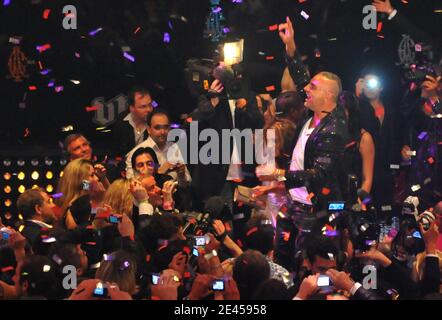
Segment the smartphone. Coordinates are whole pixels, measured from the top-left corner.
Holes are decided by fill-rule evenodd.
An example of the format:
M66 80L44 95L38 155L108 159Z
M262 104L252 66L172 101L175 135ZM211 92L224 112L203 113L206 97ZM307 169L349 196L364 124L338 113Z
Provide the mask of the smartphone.
M93 296L95 297L99 297L103 298L108 297L108 290L106 286L106 285L101 282L100 282L98 283L97 284L95 290L94 288Z
M118 215L111 214L109 217L109 222L115 224L117 224L121 222L122 221L122 217Z
M197 246L204 246L206 245L206 241L205 236L195 236L194 239L194 243L195 241L194 245Z
M199 252L197 248L193 248L192 253L193 256L198 257L199 256Z
M152 276L151 280L153 285L157 285L159 281L160 277L160 274L152 274Z
M7 228L4 227L0 229L0 234L2 239L5 240L9 240L10 236L12 232Z
M330 202L328 206L328 211L339 211L344 210L345 206L345 202Z
M88 191L89 191L90 187L90 181L88 180L83 180L82 183L82 189Z
M217 291L224 291L225 287L225 284L223 279L217 279L213 282L212 286L212 290Z
M318 278L317 282L317 286L320 287L328 287L332 285L332 283L329 277L329 276L324 275L320 275Z

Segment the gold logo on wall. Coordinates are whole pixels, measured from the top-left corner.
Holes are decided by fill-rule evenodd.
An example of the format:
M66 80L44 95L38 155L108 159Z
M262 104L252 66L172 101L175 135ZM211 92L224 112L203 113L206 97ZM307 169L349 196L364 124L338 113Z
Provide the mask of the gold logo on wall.
M25 55L21 50L19 46L15 46L13 49L8 61L8 66L10 74L7 78L13 78L15 82L20 82L25 78L30 77L28 76L30 75L26 74L26 69L27 59Z

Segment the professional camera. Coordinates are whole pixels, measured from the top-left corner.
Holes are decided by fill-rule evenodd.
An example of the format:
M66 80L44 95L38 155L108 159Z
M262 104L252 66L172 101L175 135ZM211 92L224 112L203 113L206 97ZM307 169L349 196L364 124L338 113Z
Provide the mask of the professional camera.
M409 66L409 70L406 71L404 75L406 81L409 82L413 82L418 85L425 81L427 75L433 77L437 77L437 72L435 67L431 63L427 62L424 62L418 65L414 64L413 64Z

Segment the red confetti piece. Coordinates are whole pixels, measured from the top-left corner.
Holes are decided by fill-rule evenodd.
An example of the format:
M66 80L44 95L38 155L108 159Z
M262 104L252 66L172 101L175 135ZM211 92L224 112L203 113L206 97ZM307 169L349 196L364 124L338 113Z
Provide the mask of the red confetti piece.
M45 51L51 48L51 44L47 43L49 44L45 44L41 46L37 46L37 49L40 53Z
M427 160L427 161L429 164L433 164L435 162L433 157L429 157Z
M158 248L158 251L160 251L166 248L167 246L167 244L163 245Z
M312 192L308 194L310 195L307 196L307 200L311 201L310 200L316 195Z
M36 91L37 89L37 87L35 86L30 86L27 88L31 91Z
M137 34L141 29L141 27L137 27L135 31L134 30L134 34Z
M241 207L245 204L241 201L238 201L238 205L237 203L238 207Z
M382 35L379 35L378 33L377 37L382 39L386 38Z
M186 247L183 248L183 251L187 254L189 255L190 253L190 248L186 246Z
M381 23L383 22L378 22L377 27L377 33L380 33L382 29L383 24Z
M361 203L361 207L362 211L367 211L366 205L363 203Z
M95 111L99 109L99 106L89 106L85 108L86 112L90 112Z
M226 222L225 221L224 225L227 232L230 232L231 230L231 229L230 225Z
M276 90L274 85L270 85L272 86L268 86L265 88L267 92L274 91Z
M43 12L43 19L47 20L51 11L51 9L45 9Z
M30 131L29 128L25 128L24 137L28 137L30 135Z
M238 246L242 248L243 246L243 245L240 239L239 239L235 242L239 245Z
M186 120L186 122L191 123L193 121L192 117L188 117Z
M272 25L268 27L269 31L274 31L278 30L278 24L273 24L275 25Z
M283 238L284 241L287 242L288 242L288 241L290 237L290 232L282 232Z
M347 148L348 148L356 144L356 141L353 141L349 143L344 147Z
M146 259L146 262L149 262L151 259L151 255L147 254L146 257L145 261Z
M185 278L190 278L191 276L190 272L186 271L183 276Z
M94 246L96 245L96 242L87 242L84 244Z
M269 60L274 60L274 56L268 56L267 55L266 60L271 61Z
M234 179L232 181L236 183L241 183L243 180L239 178Z
M280 210L281 212L286 213L288 209L286 208L288 207L283 206Z
M43 68L41 61L38 61L38 64L41 71Z
M255 232L259 231L258 230L258 229L259 228L255 227L251 229L250 229L246 234L247 237L254 233Z
M13 271L14 269L14 267L12 266L8 266L1 269L1 271L2 273L10 271Z
M331 191L329 188L323 187L322 190L322 194L325 195L329 195Z

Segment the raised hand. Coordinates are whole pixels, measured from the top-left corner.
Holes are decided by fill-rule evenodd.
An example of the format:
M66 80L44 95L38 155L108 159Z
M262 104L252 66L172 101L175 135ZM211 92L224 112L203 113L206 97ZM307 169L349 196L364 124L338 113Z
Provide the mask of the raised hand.
M289 17L286 17L286 23L281 24L280 23L278 27L279 33L279 35L286 47L286 52L289 57L294 57L295 51L296 51L296 47L294 39L294 29Z

